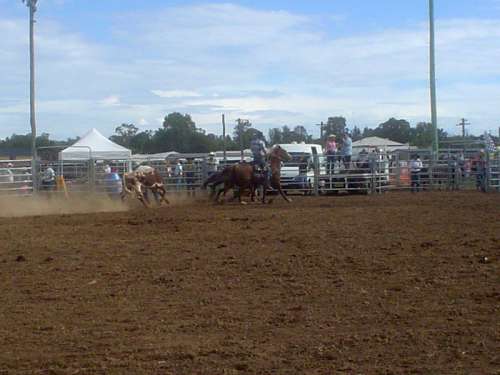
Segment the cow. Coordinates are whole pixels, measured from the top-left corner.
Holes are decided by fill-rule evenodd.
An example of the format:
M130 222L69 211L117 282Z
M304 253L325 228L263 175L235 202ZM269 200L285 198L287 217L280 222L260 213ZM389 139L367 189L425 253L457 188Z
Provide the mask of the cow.
M140 166L135 171L123 174L123 188L121 197L123 202L127 195L134 195L145 207L149 207L150 203L147 194L147 190L150 190L155 196L160 195L159 205L163 200L166 204L170 204L166 196L166 192L165 185L162 178L156 169L148 166Z

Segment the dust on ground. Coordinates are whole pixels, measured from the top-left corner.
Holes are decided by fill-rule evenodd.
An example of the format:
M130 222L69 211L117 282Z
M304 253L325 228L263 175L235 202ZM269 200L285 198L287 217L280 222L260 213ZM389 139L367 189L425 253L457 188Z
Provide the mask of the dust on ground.
M135 198L130 196L123 202L116 196L109 196L105 194L79 193L75 193L65 197L62 193L46 194L40 193L34 196L0 196L0 218L54 215L82 214L112 212L121 212L133 209L138 209L143 208L142 204ZM188 204L204 199L205 194L199 194L197 198L187 196L183 194L174 194L168 196L169 201L171 206L176 206ZM158 208L154 200L150 202L150 208Z
M128 206L124 204L118 199L113 199L106 195L102 194L75 194L68 198L61 195L47 195L39 194L35 196L26 196L19 197L15 196L5 197L0 197L0 217L19 217L49 215L74 214L127 211Z
M500 369L499 328L500 195L466 192L414 194L398 193L375 196L299 198L289 205L276 198L274 205L216 206L206 203L189 203L156 209L81 215L62 215L0 219L0 284L2 288L0 315L0 374L46 373L59 374L372 374L498 374Z

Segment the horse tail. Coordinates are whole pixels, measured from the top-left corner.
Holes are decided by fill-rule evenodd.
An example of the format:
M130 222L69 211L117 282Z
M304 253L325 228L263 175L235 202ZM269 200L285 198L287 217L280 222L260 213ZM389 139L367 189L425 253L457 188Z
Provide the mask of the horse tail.
M210 176L203 182L202 187L204 189L206 189L209 184L213 184L220 176L223 173L219 172L216 172Z

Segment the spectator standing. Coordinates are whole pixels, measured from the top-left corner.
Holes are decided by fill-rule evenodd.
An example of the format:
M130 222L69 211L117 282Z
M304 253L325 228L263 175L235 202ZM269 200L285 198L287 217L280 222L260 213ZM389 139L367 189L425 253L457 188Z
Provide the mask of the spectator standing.
M8 163L7 166L7 173L8 177L7 179L9 183L13 184L15 180L15 178L14 174L11 169L14 167L12 163Z
M334 134L330 134L327 139L326 146L325 144L325 149L327 157L327 173L331 175L334 171L334 165L337 157L337 153L338 149L337 150L336 135Z
M55 172L51 166L49 165L48 164L42 176L42 186L44 190L53 190L56 184L55 181Z
M457 157L454 155L449 155L447 162L448 168L448 189L453 190L458 190L458 172L457 174L458 168L458 164Z
M342 144L343 158L344 168L346 169L350 169L351 167L352 151L352 140L348 133L346 131L343 136L343 146Z
M486 186L486 173L487 167L486 158L486 154L484 150L480 150L479 154L474 162L474 169L476 173L476 189L479 191L485 192L487 191Z
M419 156L420 155L414 155L414 156L410 162L411 185L411 190L412 192L416 192L420 191L420 174L423 167L423 164Z
M177 160L174 170L174 177L176 186L176 190L180 190L182 185L184 173L183 168L183 166L180 160Z
M209 177L216 172L217 172L218 168L218 161L215 157L215 153L214 152L210 152L206 162L207 168L207 173L208 177Z

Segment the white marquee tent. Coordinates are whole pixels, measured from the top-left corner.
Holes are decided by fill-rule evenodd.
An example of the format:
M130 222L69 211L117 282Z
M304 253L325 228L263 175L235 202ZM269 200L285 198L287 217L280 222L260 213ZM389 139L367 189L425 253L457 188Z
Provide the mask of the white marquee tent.
M408 149L410 148L409 144L405 144L393 141L392 140L378 137L367 137L352 143L354 148L359 152L360 149L365 149L370 152L373 149L378 149L390 152L390 151L394 151L404 149Z
M130 150L111 141L94 128L93 128L78 141L76 143L60 152L59 157L60 160L86 160L90 159L101 160L129 160L131 157L131 152Z

